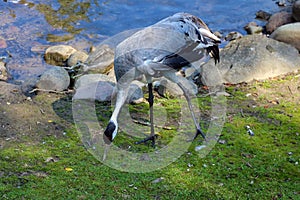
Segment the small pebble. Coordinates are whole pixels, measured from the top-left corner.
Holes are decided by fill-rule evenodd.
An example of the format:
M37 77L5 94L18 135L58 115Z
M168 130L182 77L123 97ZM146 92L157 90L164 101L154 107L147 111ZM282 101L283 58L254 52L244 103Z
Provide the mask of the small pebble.
M226 142L226 140L219 140L219 144L225 144Z
M195 149L195 151L199 151L207 146L203 145L199 145L201 146L196 146Z
M268 20L271 16L271 14L267 12L261 10L256 13L256 18L264 20Z
M165 178L162 177L158 178L152 181L152 183L154 183L155 184L160 182L164 180L164 179Z
M248 125L246 126L247 132L250 136L254 136L254 132L252 131L250 126Z
M240 33L235 31L234 32L230 32L225 38L226 41L230 41L238 39L243 37L244 36Z
M193 167L193 164L189 163L188 164L187 166L190 168Z

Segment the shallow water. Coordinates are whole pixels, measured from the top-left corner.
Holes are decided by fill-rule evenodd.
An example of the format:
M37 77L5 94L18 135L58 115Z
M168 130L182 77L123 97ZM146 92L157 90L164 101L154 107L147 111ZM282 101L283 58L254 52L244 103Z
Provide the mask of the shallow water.
M3 0L0 4L0 56L7 56L8 67L13 79L22 81L40 74L49 66L43 62L43 53L47 45L60 44L69 44L81 50L87 50L92 45L96 45L108 37L125 30L147 26L152 24L163 18L178 12L187 12L198 16L204 20L213 31L218 31L225 35L231 31L237 31L246 34L243 28L249 21L255 21L263 26L264 22L255 20L255 14L258 10L262 10L272 13L280 9L273 0L230 0L226 1L220 0L146 0L142 1L138 0L67 0Z

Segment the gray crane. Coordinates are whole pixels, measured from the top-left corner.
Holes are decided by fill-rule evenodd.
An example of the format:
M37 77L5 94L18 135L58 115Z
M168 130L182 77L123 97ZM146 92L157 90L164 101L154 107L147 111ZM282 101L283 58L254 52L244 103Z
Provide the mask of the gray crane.
M176 74L176 72L184 67L190 67L192 62L201 61L206 62L210 57L214 57L215 63L219 62L219 52L218 43L222 42L214 35L203 21L197 17L187 13L177 13L160 21L135 33L123 41L116 47L114 64L114 68L117 81L117 94L115 107L109 122L104 132L103 138L105 143L109 145L117 135L118 127L118 116L122 107L125 102L128 95L128 89L131 82L145 76L148 86L149 97L151 133L149 137L137 143L142 143L151 140L154 147L157 136L154 131L153 108L153 93L152 78L157 77L164 77L177 84L182 91L187 101L191 115L193 119L196 129L196 133L194 139L200 134L205 139L205 135L201 129L193 111L188 89Z

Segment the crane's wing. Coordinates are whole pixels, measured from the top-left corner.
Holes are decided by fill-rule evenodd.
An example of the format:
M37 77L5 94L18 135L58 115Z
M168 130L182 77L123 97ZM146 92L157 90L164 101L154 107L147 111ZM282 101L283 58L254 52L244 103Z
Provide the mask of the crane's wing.
M180 44L183 46L179 46L177 50L170 54L165 56L160 59L164 64L172 66L177 69L203 58L209 53L215 59L215 63L219 61L219 49L217 44L220 43L220 39L213 35L205 23L200 19L192 15L185 13L178 13L161 21L154 25L153 26L163 27L169 30L173 30L183 38L184 38L185 43Z
M195 16L184 13L178 13L159 22L151 26L145 28L137 32L119 44L116 49L116 55L115 64L138 67L139 70L145 73L151 74L155 71L165 71L170 69L178 70L196 61L209 57L209 53L213 56L217 63L219 59L219 50L217 45L220 41L216 36L212 34L205 24L205 23ZM120 66L119 68L117 65L117 70L126 70Z

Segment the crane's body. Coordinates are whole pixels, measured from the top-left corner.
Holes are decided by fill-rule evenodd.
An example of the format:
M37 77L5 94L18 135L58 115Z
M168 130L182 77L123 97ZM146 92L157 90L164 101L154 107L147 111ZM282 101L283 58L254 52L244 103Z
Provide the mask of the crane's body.
M197 61L201 61L205 62L211 56L215 59L215 63L219 61L219 51L217 43L221 41L213 34L202 20L192 15L185 13L179 13L164 19L153 25L145 28L137 32L120 43L116 48L115 55L114 68L117 81L117 98L115 108L106 129L104 133L104 141L109 145L117 134L118 126L118 115L127 97L130 83L134 80L139 79L144 75L148 83L150 111L151 134L150 137L142 141L143 142L150 140L154 143L155 139L153 120L153 109L152 78L163 76L175 83L181 88L188 102L191 113L197 130L196 137L200 134L205 137L194 115L188 93L188 90L176 75L175 73L182 68L190 66L190 64Z

